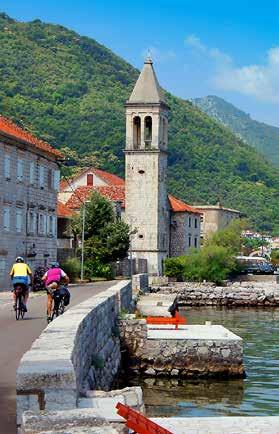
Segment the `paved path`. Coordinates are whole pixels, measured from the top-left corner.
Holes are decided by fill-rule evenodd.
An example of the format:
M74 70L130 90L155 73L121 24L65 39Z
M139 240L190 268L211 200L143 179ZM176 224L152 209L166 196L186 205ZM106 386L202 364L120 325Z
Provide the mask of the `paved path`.
M16 396L16 370L22 356L30 347L32 343L39 335L46 325L46 295L38 296L36 294L29 300L28 307L29 310L24 319L16 322L10 299L11 293L0 293L0 434L16 434L16 429L15 418L16 412L15 408ZM115 284L117 282L100 282L71 288L71 305L75 305Z

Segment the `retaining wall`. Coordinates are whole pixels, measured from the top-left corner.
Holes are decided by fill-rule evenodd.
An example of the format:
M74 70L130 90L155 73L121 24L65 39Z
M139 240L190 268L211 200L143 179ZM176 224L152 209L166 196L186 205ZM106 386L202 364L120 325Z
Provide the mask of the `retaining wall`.
M175 330L169 326L153 326L147 325L145 319L127 319L120 320L120 329L121 343L126 369L142 375L158 376L198 377L208 377L212 376L221 377L240 377L244 376L243 355L243 343L241 338L219 325L206 326L179 326L179 330Z
M132 298L132 289L129 281L122 281L107 290L89 299L70 309L47 326L40 336L34 342L30 350L24 354L17 371L17 415L20 422L22 412L28 410L55 410L72 409L77 407L77 400L80 393L87 384L89 370L91 374L92 388L105 390L109 389L119 369L121 358L119 337L117 331L117 321L120 310L129 310Z
M241 307L256 306L266 307L275 306L279 306L279 284L274 281L270 281L268 282L239 282L231 283L226 286L219 286L209 283L192 283L188 282L178 283L171 283L167 286L155 286L150 290L163 294L177 294L177 301L180 306L224 306L233 307L237 306Z

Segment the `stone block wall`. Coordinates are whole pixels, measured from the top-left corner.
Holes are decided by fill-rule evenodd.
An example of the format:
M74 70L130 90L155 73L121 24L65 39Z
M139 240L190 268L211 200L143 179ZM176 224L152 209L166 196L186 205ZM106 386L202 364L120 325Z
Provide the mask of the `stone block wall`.
M231 339L214 339L214 332L211 339L165 339L148 339L148 327L144 319L122 319L120 323L121 346L123 353L123 361L126 368L137 374L144 375L158 376L203 377L217 376L222 377L240 377L244 375L243 356L243 346L241 338Z
M265 282L240 282L228 283L227 286L217 286L211 283L195 283L191 282L175 283L171 283L167 286L159 285L150 289L163 294L177 294L177 301L180 306L220 306L233 307L237 306L241 307L262 306L268 307L273 306L279 306L279 285L274 281Z
M95 389L109 389L119 369L121 357L119 339L117 331L117 319L121 309L128 310L132 299L132 289L129 281L122 281L107 290L75 306L67 311L48 326L34 343L29 351L22 358L17 371L17 410L19 421L23 411L30 410L41 410L72 409L77 407L77 400L80 393L87 386L89 371L91 375L91 387Z
M146 291L148 290L149 286L148 278L148 274L147 273L143 273L141 274L137 274L132 276L132 288L133 292Z

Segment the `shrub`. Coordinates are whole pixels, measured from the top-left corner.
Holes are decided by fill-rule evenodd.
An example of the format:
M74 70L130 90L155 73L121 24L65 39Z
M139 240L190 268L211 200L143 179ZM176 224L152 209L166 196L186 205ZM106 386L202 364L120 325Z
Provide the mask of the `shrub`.
M77 258L70 258L61 263L61 267L69 277L71 281L73 281L77 279L80 276L81 266L80 260Z
M165 273L164 274L168 277L174 277L178 279L180 281L182 277L184 272L185 258L183 257L174 257L172 258L167 258L164 262L164 269Z
M212 246L207 246L198 251L196 250L191 252L189 256L185 257L185 264L183 276L185 280L196 281L201 281L205 280L214 282L217 284L221 284L223 280L227 279L230 276L238 271L238 266L235 258L231 255L227 248L221 246L211 245Z
M273 249L271 253L271 261L274 266L279 266L279 249Z
M113 268L111 264L104 264L97 258L95 259L86 259L84 266L84 274L86 279L93 280L95 276L96 277L104 278L105 279L110 280L114 278Z

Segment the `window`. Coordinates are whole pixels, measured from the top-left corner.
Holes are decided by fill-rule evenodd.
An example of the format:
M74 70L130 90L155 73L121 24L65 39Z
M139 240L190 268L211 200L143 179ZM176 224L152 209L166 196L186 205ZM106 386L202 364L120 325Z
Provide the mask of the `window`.
M16 233L21 233L23 228L23 216L22 209L16 209Z
M33 211L29 211L28 218L28 233L35 234L36 232L36 213Z
M6 274L6 270L7 262L5 258L0 258L0 275L2 276Z
M197 237L195 237L194 240L194 247L197 248L198 246Z
M38 224L38 231L39 235L44 235L46 231L46 216L44 214L40 213L39 215Z
M191 235L189 235L188 240L188 246L191 247Z
M191 227L191 217L189 217L188 222L188 226Z
M54 181L54 174L52 169L48 169L47 176L48 189L51 190L52 190Z
M11 175L11 158L10 154L5 154L4 161L4 175L5 179L10 179Z
M54 216L52 216L52 235L55 236L56 236L56 234L57 230L56 232L57 224L56 217Z
M146 116L144 122L144 139L146 144L151 144L152 140L152 120L151 116Z
M10 229L10 207L4 207L3 210L3 225L4 231L7 231L7 233Z
M54 180L53 185L55 191L59 191L60 183L60 171L58 170L54 170L54 172L53 177L54 175L53 182Z
M54 226L55 217L53 215L49 215L48 217L47 228L47 234L51 236L54 236L55 234L55 224Z
M44 189L44 176L45 176L44 172L44 168L43 166L39 166L39 187L42 189Z
M198 226L198 220L199 219L195 218L195 228L199 227Z
M93 186L93 174L87 174L87 186Z
M23 177L24 163L23 159L18 158L17 163L17 180L18 182L22 182L23 181Z
M35 162L33 161L30 162L29 171L29 181L31 185L34 185L35 181Z
M139 116L135 116L133 120L133 144L135 148L138 148L140 146L141 142L141 120Z

